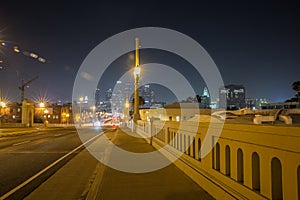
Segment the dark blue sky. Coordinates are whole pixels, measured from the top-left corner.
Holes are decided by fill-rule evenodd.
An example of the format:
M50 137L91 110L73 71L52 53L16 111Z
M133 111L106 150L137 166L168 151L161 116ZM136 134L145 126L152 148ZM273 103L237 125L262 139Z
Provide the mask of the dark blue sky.
M92 49L107 38L115 34L132 28L152 26L170 28L181 32L191 37L200 43L212 57L221 72L225 84L243 84L246 88L246 97L268 98L274 101L283 101L293 96L294 92L291 88L292 82L300 79L300 9L299 4L285 1L222 1L202 1L196 4L187 2L175 3L161 3L164 1L148 1L141 3L132 2L114 3L102 2L94 3L79 1L60 2L48 1L29 2L8 1L1 3L0 12L0 40L7 40L25 50L33 51L46 58L48 62L44 64L24 56L14 54L10 49L1 47L0 58L4 67L0 72L0 87L12 100L19 101L20 95L17 88L23 79L27 80L39 74L39 79L32 83L26 92L27 97L35 96L39 93L48 95L52 100L71 100L73 83L77 72L83 60ZM164 58L155 53L145 53L140 55L142 61L153 60L164 62ZM195 83L197 79L192 71L186 70L186 75L190 77L198 94L204 86L201 82ZM109 87L113 87L117 74L110 74L111 84L108 79L102 89L105 90Z

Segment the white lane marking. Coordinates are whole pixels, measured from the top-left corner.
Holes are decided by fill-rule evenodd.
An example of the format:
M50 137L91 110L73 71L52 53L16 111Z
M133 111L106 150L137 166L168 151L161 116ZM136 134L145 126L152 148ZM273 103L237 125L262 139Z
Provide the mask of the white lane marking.
M36 174L19 185L14 188L13 189L2 196L1 195L0 200L3 200L7 198L14 193L32 181L36 178L41 175L48 170L67 157L85 145L91 141L97 138L98 137L103 135L104 134L101 134L97 135L92 138L79 146L71 151L67 154L58 159L51 164L47 166L47 167L40 171Z
M13 146L15 146L28 143L30 142L30 140L26 140L28 141L25 141L13 144Z
M55 137L63 135L61 134L57 134L55 135L53 136Z

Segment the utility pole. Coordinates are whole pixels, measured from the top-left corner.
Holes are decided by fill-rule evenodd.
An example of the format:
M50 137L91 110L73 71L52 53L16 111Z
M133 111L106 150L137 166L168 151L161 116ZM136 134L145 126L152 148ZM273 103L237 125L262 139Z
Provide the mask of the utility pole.
M24 100L25 87L27 86L32 82L38 78L38 76L35 77L25 83L24 84L24 80L22 80L22 85L19 87L18 87L21 91L21 104Z

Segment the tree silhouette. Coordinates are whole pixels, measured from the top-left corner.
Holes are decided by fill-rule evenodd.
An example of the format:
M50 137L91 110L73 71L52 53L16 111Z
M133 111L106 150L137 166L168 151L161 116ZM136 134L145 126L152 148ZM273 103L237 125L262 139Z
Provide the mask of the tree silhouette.
M292 83L292 89L296 91L297 92L297 96L299 104L300 104L300 81L296 81Z
M197 102L200 103L201 103L201 96L197 94L196 97Z

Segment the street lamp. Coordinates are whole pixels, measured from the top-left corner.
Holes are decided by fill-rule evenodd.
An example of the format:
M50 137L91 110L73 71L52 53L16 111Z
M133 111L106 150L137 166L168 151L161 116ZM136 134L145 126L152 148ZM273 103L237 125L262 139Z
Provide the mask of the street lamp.
M40 102L39 105L40 110L39 113L42 121L45 125L46 127L45 120L45 115L44 117L45 113L45 103L44 102Z
M2 101L0 103L1 108L5 108L6 107L6 103Z
M140 120L139 107L139 93L138 88L139 90L139 84L140 74L141 70L139 66L139 40L140 39L136 38L136 49L135 60L134 75L134 108L133 121L136 122L138 121L136 120Z
M68 127L69 117L70 116L68 112L66 115L66 127L67 125Z
M40 108L44 108L45 106L44 102L40 102L39 104Z
M0 111L0 117L3 117L2 116L2 109L6 107L6 103L5 102L1 100L0 103L1 108ZM4 116L5 114L5 109L4 111ZM1 118L0 119L0 124L1 122Z
M47 116L48 118L47 114L49 113L48 109L45 109L44 112L45 116L44 114L45 122L44 121L45 125L46 127L48 123Z
M130 105L128 99L128 95L126 92L126 97L124 107L124 112L123 119L124 117L124 121L127 125L129 118L129 109Z
M82 115L81 117L82 113L82 110L81 112L82 108L82 105L81 105L83 101L83 97L80 97L79 99L80 103L79 101L80 106L80 110L79 114L80 112L79 122L79 126L81 126L82 120Z
M93 106L91 108L93 112L92 113L92 122L94 127L94 121L95 115L94 117L95 113L95 108L97 107Z

